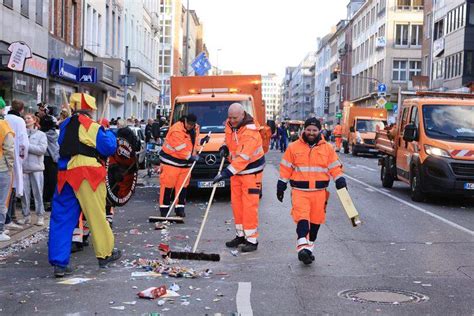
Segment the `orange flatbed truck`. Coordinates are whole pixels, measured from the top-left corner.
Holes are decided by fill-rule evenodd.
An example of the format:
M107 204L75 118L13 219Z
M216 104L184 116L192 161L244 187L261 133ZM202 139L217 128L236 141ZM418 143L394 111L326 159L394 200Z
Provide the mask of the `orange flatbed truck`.
M474 196L474 94L465 94L426 92L417 92L413 98L405 99L400 107L396 124L378 132L376 136L376 147L384 156L378 161L381 168L381 179L383 187L391 188L396 180L409 184L411 189L411 197L413 201L420 202L424 200L427 194L434 194L438 193L454 195Z
M352 106L344 106L343 115L341 123L342 129L343 149L346 154L351 151L352 155L356 156L359 154L378 154L378 151L375 147L375 133L377 129L383 129L387 122L387 110L383 109Z
M262 100L261 75L235 75L233 76L205 76L171 77L171 110L170 119L171 125L178 121L184 114L193 113L197 116L200 129L200 135L197 142L211 132L210 142L206 146L201 155L202 159L197 163L192 172L190 187L200 189L211 188L213 179L217 174L221 160L219 156L219 149L224 142L225 137L224 130L229 106L236 102L242 104L246 111L257 120L261 127L261 135L265 135L264 143L268 149L271 133L271 129L265 125L265 108ZM218 188L230 188L230 182L228 179L218 184Z

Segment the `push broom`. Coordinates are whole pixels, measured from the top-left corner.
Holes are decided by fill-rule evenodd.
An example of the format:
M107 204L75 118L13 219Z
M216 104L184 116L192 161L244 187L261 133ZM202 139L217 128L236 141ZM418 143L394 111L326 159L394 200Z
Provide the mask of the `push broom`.
M152 223L157 222L164 222L166 221L178 223L184 223L184 219L181 217L171 217L169 216L176 205L179 199L179 196L185 185L191 175L193 169L196 164L196 161L194 161L180 188L176 194L175 192L175 197L165 217L161 216L150 216L148 220L148 221ZM205 146L208 142L205 142L201 147L198 153L198 156L202 152ZM210 137L211 133L211 131L206 135Z
M217 183L214 184L205 214L198 233L192 252L175 252L171 251L169 256L173 259L195 260L212 261L220 261L220 255L218 254L196 253L197 248L200 241L204 226L207 220L208 214L212 204L217 187ZM219 169L218 174L220 174L223 168L225 160L226 159L222 158Z

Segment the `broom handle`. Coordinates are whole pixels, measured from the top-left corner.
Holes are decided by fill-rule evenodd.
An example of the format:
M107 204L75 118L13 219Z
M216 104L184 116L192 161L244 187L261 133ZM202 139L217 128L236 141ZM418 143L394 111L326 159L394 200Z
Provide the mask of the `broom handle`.
M178 200L179 200L179 196L185 185L188 179L191 175L191 173L196 163L196 161L194 161L179 190L176 195L176 192L175 194L175 198L173 202L169 208L169 210L166 216L167 219L175 206ZM198 153L198 155L201 154L202 151L207 143L206 141L201 147ZM206 135L210 137L211 133L211 131Z
M199 233L198 233L196 241L192 250L192 253L195 253L197 249L203 230L204 227L207 220L208 214L213 201L214 196L217 188L217 182L213 187L212 191L208 204L207 208L205 212L203 220L200 227ZM221 161L219 169L218 174L220 174L223 168L225 160L224 156Z

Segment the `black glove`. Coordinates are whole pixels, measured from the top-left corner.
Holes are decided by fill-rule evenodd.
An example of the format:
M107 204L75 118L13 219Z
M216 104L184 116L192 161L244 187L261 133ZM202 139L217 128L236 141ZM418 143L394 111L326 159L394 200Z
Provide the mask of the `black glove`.
M213 185L225 179L230 178L233 174L226 168L213 179Z
M204 144L209 142L210 138L209 134L208 136L207 134L205 137L200 140L200 145L203 146Z
M198 162L200 160L200 156L198 155L194 155L188 160L191 162Z
M284 192L287 188L287 183L281 180L278 180L277 187L277 199L281 202L283 202L284 194Z
M344 188L347 188L346 179L343 177L338 178L335 182L335 185L337 190Z
M224 146L221 146L219 150L219 154L221 158L227 158L229 155L229 150L227 146L226 145L222 145Z

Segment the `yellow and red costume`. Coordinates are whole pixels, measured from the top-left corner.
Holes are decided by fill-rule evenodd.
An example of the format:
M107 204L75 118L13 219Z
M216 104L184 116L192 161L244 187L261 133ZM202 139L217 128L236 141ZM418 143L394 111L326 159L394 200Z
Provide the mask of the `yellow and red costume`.
M106 169L100 162L99 157L108 157L116 152L116 137L111 131L107 131L89 117L81 112L95 110L95 99L89 95L81 94L72 94L71 99L71 108L76 112L61 123L58 142L60 146L60 157L58 163L58 182L56 191L53 197L49 239L49 263L55 266L66 267L69 261L73 231L82 210L86 218L91 232L96 258L105 258L111 255L114 245L114 237L105 216L106 190L105 181Z

